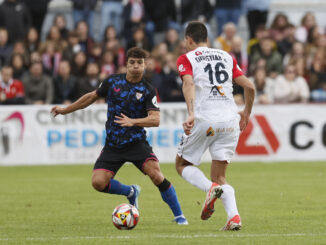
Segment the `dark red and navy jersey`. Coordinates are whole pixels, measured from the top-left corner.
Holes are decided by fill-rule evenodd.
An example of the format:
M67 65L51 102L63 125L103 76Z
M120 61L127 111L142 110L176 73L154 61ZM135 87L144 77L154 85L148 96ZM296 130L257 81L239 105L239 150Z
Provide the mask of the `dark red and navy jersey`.
M126 78L126 74L118 74L116 75L111 75L103 81L101 83L96 91L98 95L105 98L108 105L106 128L107 135L106 140L106 145L117 148L122 148L133 143L146 140L146 132L143 127L133 126L135 127L123 127L114 122L115 116L123 114L131 118L146 118L149 110L154 110L158 111L159 109L157 102L156 93L154 87L142 79L139 83L134 83L128 82Z

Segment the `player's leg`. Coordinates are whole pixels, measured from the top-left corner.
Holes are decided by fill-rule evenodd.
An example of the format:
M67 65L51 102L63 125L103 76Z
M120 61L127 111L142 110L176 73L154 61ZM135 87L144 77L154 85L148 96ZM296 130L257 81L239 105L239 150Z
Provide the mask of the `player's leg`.
M161 194L163 201L166 202L172 211L174 215L176 223L182 225L187 225L188 223L185 217L182 212L180 204L178 200L176 192L173 185L164 177L160 169L159 164L157 160L147 160L143 165L143 172L147 175L149 176L152 181L158 188Z
M140 192L140 188L135 185L129 186L131 185L125 185L113 178L120 168L124 163L124 161L120 159L120 154L115 153L108 149L104 149L99 157L95 163L92 178L92 185L96 190L100 192L112 194L123 195L127 197L130 203L138 208L138 197Z
M224 225L223 230L239 230L241 227L241 221L239 213L237 208L234 188L226 182L226 170L228 165L228 161L222 161L214 160L212 161L211 170L211 177L212 181L220 185L223 191L222 195L220 197L227 215L227 222L225 226Z
M176 157L176 169L179 175L188 182L194 186L200 189L205 192L208 192L212 185L212 183L199 168L196 167L191 163L184 159L178 155Z

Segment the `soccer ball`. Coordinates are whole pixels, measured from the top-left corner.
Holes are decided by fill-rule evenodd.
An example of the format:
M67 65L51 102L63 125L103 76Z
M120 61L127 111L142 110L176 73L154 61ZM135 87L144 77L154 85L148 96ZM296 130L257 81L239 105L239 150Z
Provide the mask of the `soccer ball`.
M113 210L112 217L112 221L115 227L122 230L129 230L134 228L137 224L139 220L139 212L137 208L130 204L120 204Z

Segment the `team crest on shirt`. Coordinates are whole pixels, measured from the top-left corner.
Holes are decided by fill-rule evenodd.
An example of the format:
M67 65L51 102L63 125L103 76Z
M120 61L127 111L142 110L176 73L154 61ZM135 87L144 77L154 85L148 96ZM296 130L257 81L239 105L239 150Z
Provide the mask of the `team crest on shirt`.
M184 64L180 64L178 68L179 72L184 72L185 70L184 66L182 65Z
M140 100L143 95L142 93L136 92L135 96L136 94L136 99L139 100Z

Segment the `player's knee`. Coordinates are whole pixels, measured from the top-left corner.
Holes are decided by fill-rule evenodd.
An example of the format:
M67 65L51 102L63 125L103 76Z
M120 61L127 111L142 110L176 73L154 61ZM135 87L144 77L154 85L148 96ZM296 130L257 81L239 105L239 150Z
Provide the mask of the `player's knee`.
M159 184L160 183L164 180L164 177L160 170L156 168L149 170L148 173L147 173L150 178L155 185Z
M109 183L105 183L105 181L99 178L93 178L92 181L92 185L95 190L100 191L100 192L104 190L108 184Z

